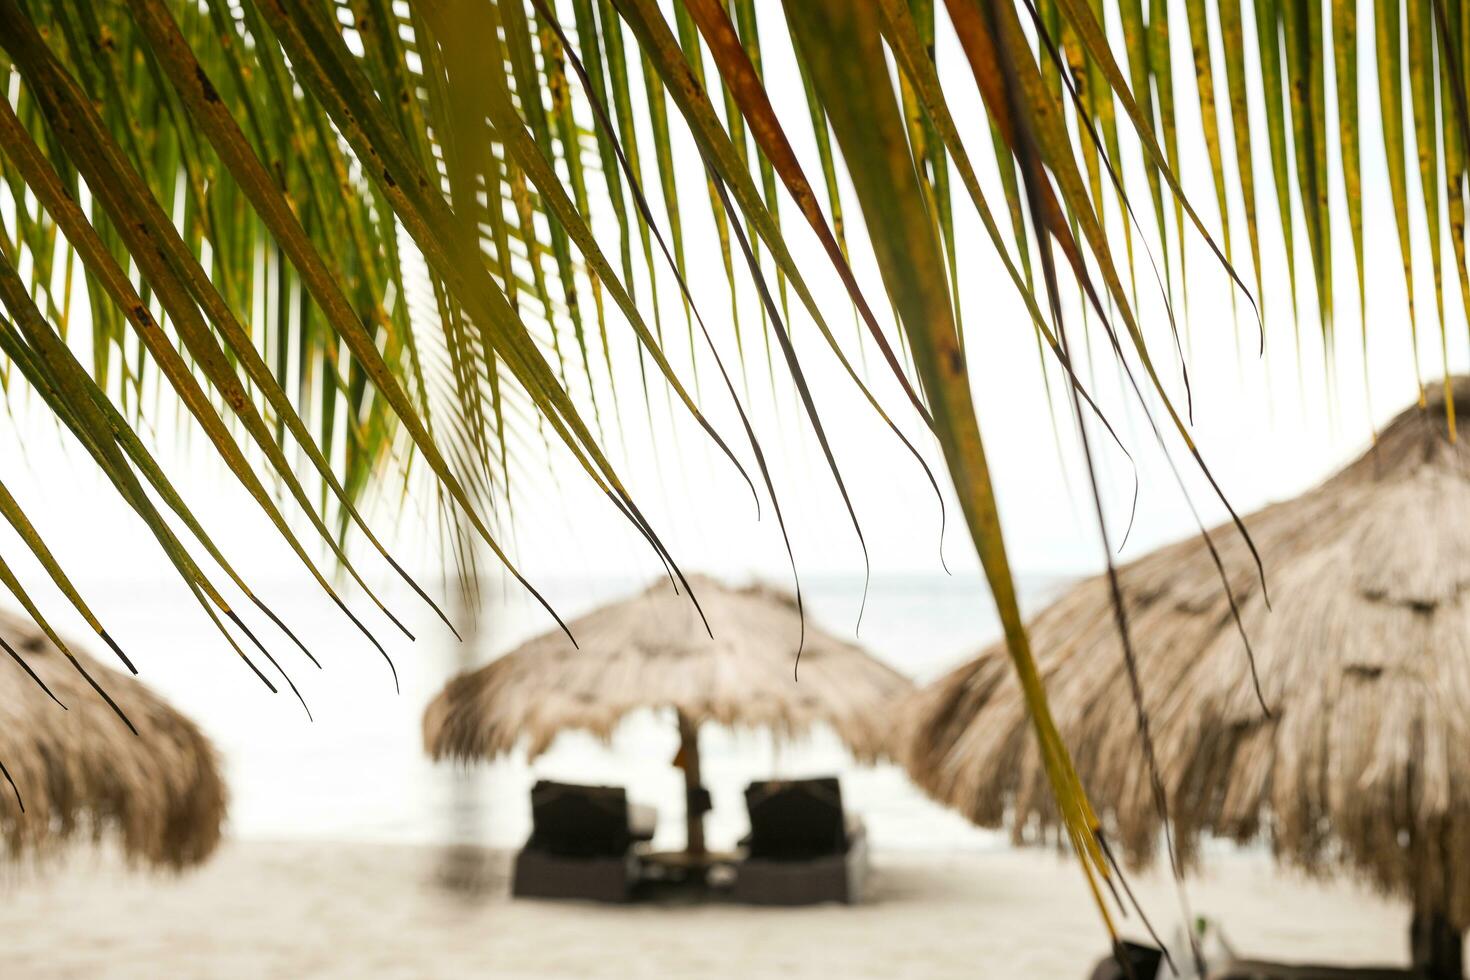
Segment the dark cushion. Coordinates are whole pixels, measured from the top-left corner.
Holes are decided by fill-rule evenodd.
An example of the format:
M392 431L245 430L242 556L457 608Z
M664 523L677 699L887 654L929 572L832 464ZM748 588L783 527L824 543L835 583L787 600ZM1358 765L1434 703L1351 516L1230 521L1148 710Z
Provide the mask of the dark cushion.
M542 780L536 783L531 792L533 831L528 847L547 853L572 857L594 857L617 856L626 853L632 841L629 824L629 810L624 789L620 787L586 786Z
M750 785L745 794L751 829L748 839L749 857L770 860L800 860L843 853L846 849L847 839L839 782L835 776L801 780L757 782Z

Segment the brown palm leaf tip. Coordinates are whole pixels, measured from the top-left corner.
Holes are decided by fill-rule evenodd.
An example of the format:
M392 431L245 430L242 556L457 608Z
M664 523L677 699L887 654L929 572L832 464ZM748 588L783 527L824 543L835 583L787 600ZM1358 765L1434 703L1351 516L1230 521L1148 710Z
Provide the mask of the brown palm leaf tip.
M607 740L627 714L643 708L674 708L698 725L708 722L735 728L768 730L781 740L795 739L819 724L831 727L861 761L892 755L893 705L913 688L905 678L858 647L820 630L807 615L799 678L792 675L802 626L793 597L764 585L736 590L705 576L690 576L691 587L709 621L710 633L687 595L674 593L665 579L635 596L599 609L569 624L581 648L577 650L561 632L547 632L480 669L453 679L429 705L424 716L425 747L433 758L491 759L524 744L532 759L544 751L560 731L576 728Z
M0 834L10 860L46 854L73 839L115 837L128 860L176 870L202 861L217 847L226 810L227 794L215 750L196 725L134 679L107 668L67 641L73 652L140 731L135 737L58 649L32 623L0 613L0 634L68 708L58 707L8 656L0 657L0 760L10 772L25 808L23 813L8 786L0 794Z
M1277 858L1313 872L1347 870L1392 893L1411 895L1445 910L1458 928L1470 926L1470 562L1470 448L1447 441L1443 394L1396 417L1370 451L1317 488L1293 500L1263 508L1245 520L1264 558L1273 610L1266 608L1248 550L1228 527L1213 532L1255 652L1270 718L1255 697L1245 650L1208 551L1197 536L1161 549L1122 568L1122 581L1159 763L1183 857L1195 859L1201 835L1269 842ZM1099 576L1082 582L1035 618L1029 629L1058 726L1106 826L1136 864L1157 855L1161 828L1133 718L1134 710L1106 580ZM1008 821L1017 839L1050 833L1057 818L1019 690L1002 645L995 645L910 698L902 710L911 740L904 750L910 774L930 795L985 827ZM1470 406L1470 378L1454 379L1456 404Z

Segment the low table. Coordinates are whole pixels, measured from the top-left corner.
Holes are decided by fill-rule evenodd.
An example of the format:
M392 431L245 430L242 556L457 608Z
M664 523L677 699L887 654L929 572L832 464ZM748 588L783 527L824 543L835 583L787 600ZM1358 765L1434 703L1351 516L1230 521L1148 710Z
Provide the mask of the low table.
M675 883L701 880L713 886L727 885L733 881L736 867L744 856L738 852L712 851L697 852L679 851L648 852L639 855L645 881L667 883Z

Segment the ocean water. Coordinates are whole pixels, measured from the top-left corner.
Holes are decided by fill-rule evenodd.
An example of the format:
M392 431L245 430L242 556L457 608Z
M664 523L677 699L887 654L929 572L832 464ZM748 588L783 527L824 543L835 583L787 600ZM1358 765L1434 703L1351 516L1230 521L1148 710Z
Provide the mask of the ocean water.
M402 686L397 694L382 657L320 594L298 588L262 595L324 664L320 672L278 635L270 647L296 682L315 717L311 722L286 688L273 697L237 660L187 594L169 585L116 586L106 598L108 625L141 667L143 680L200 723L221 751L232 793L230 833L249 839L318 838L413 843L466 841L515 847L529 831L528 787L538 778L624 785L632 799L660 809L657 845L675 847L682 843L682 776L670 764L678 744L671 714L649 711L629 717L608 745L580 733L566 733L532 765L521 756L471 767L431 763L422 751L420 720L424 706L454 672L482 663L547 628L549 621L526 597L513 592L489 596L487 625L477 643L460 645L425 608L409 621L416 643L381 625L374 630L393 656ZM897 766L858 767L829 731L783 746L762 735L706 727L701 736L702 763L715 808L705 821L711 847L731 846L746 830L742 791L752 779L838 773L849 809L864 815L873 844L879 848L980 849L1005 846L1004 835L981 830L924 797ZM991 599L979 576L878 576L872 581L858 642L921 684L967 658L1000 634ZM852 636L864 589L860 576L803 577L811 618L840 635ZM642 582L610 578L567 578L544 583L548 599L567 619L644 586ZM1051 577L1022 580L1023 600L1033 609L1063 583ZM384 597L392 609L414 611L416 600L408 593Z

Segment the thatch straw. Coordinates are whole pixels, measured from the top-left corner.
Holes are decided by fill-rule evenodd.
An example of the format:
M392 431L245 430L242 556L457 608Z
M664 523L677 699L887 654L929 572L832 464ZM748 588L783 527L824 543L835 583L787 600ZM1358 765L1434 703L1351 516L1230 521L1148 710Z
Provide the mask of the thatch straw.
M69 709L58 707L8 656L0 655L0 757L14 780L24 806L23 813L11 788L0 781L0 832L11 860L46 854L71 839L115 837L128 859L175 870L202 861L217 845L226 808L226 791L213 747L195 725L134 679L106 668L68 643L73 652L140 731L135 737L55 647L31 622L0 612L0 634Z
M710 624L712 639L687 595L676 595L664 580L636 596L599 609L569 624L581 648L577 650L561 631L544 634L481 669L452 680L425 710L424 746L433 758L491 759L524 743L531 758L541 754L561 730L580 729L606 739L628 713L645 708L675 708L696 726L708 722L731 727L768 730L781 739L796 738L818 723L830 726L860 760L873 760L888 751L893 717L884 708L910 689L909 681L856 646L825 633L807 619L798 680L793 673L802 624L791 596L763 586L734 590L705 576L689 577Z
M1242 841L1266 839L1278 858L1314 872L1349 868L1389 892L1410 895L1462 928L1470 926L1470 461L1470 449L1447 442L1443 401L1397 416L1370 451L1315 490L1245 519L1264 558L1273 613L1267 609L1246 546L1228 525L1213 532L1256 655L1270 719L1256 701L1245 652L1214 565L1198 536L1162 549L1124 567L1121 578L1159 762L1184 860L1193 859L1203 833ZM1029 629L1059 729L1110 832L1136 864L1156 856L1161 825L1151 794L1107 583L1099 576L1077 586L1034 619ZM912 777L930 794L985 827L1009 821L1017 840L1052 832L1057 818L1017 684L1002 647L998 644L914 696L904 709L912 739L905 758ZM1470 379L1455 380L1456 403L1470 407Z

